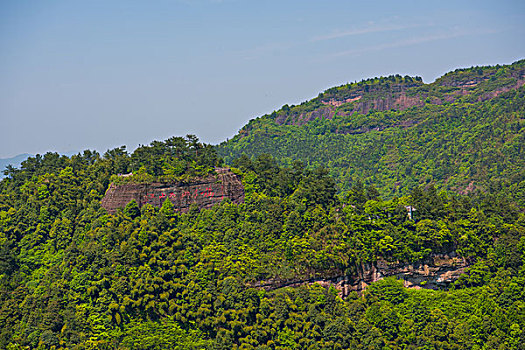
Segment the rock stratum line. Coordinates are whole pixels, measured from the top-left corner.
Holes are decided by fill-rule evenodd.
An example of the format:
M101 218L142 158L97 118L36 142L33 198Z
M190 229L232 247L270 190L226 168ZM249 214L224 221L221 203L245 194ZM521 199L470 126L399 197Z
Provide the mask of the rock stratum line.
M190 182L163 183L157 182L142 184L135 183L117 184L112 183L109 187L104 197L100 203L109 213L114 214L119 208L123 208L134 199L140 207L148 204L157 207L161 207L165 200L169 199L177 211L186 212L192 204L196 203L200 209L206 209L210 208L226 199L228 199L237 204L244 202L244 188L240 176L235 174L228 168L218 168L214 174L204 178L198 178Z
M360 293L364 291L369 285L384 278L393 276L403 281L405 287L419 289L423 288L436 290L448 287L449 284L457 280L472 263L464 258L457 255L455 251L447 254L433 254L429 257L423 260L411 263L389 263L383 260L372 263L364 263L357 265L355 273L347 275L338 275L324 278L320 277L316 278L283 280L277 278L253 283L249 286L269 290L273 290L285 287L295 287L317 283L327 288L331 286L335 287L340 297L345 298L353 291Z

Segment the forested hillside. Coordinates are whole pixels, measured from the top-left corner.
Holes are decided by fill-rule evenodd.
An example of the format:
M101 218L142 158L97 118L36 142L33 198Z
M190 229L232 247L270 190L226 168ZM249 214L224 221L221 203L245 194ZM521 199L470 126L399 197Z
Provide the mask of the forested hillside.
M461 69L448 73L431 84L424 84L420 78L394 76L371 79L330 89L311 100L296 106L285 105L278 111L252 120L232 139L219 145L218 151L228 164L243 154L252 157L262 154L272 154L281 164L289 166L296 160L301 160L312 169L320 165L328 167L337 184L338 191L346 192L359 181L374 185L385 198L406 195L415 187L433 185L438 189L448 189L462 194L477 192L510 194L521 206L525 205L525 102L525 60L510 65Z
M406 196L383 201L374 186L356 183L343 198L336 195L335 183L324 167L309 170L300 161L283 168L270 156L236 159L234 171L241 176L245 189L245 202L239 205L226 201L210 209L199 210L195 205L186 213L175 212L169 199L159 208L146 204L141 208L133 201L111 216L99 203L115 174L134 172L134 181L158 180L163 177L190 180L221 163L213 148L191 137L156 141L129 154L121 147L101 155L90 150L70 158L51 153L27 159L19 169L9 168L0 185L0 347L10 349L411 349L522 349L525 342L525 215L504 193L463 196L437 191L432 187L416 187ZM414 264L439 254L457 255L468 265L467 273L452 283L443 283L437 290L427 289L426 279L409 289L403 287L403 282L389 277L369 286L363 293L350 292L343 300L334 285L308 283L312 279L328 281L335 276L353 276L366 264ZM418 208L412 220L407 213L407 205ZM290 281L306 281L293 288L283 286ZM257 287L268 281L279 282L270 288Z

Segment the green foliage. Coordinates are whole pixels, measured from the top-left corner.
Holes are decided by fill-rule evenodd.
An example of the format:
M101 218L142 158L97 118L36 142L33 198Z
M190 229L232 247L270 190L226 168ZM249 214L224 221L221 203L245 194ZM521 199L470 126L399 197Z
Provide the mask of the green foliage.
M365 298L368 303L374 303L380 301L387 301L393 304L399 304L403 302L408 296L407 290L403 287L403 283L395 279L390 277L373 284L368 288L364 294Z
M140 209L136 201L134 200L132 200L132 201L128 203L124 209L124 214L131 218L131 219L135 219L136 217L140 216Z
M264 155L253 160L243 157L236 164L246 186L246 202L237 206L226 201L207 211L193 207L187 214L175 212L169 200L159 209L146 205L141 208L133 201L115 215L108 215L98 204L112 173L120 166L101 157L91 161L82 158L58 159L54 171L43 173L35 167L31 177L23 169L0 183L0 290L0 338L1 347L169 349L313 348L340 349L366 347L374 348L458 347L474 349L490 342L515 347L522 343L521 329L525 328L524 283L525 220L510 202L503 206L483 198L469 200L419 187L408 197L382 201L373 186L356 185L341 203L335 195L334 184L323 167L310 171L297 162L288 168L279 167L272 157ZM407 290L395 279L387 278L369 286L363 296L353 295L342 301L335 289L301 282L354 274L362 264L409 262L417 263L433 254L456 252L476 261L450 291ZM405 205L416 206L420 212L414 221L409 219ZM301 287L281 288L293 280ZM267 282L271 291L253 287ZM110 157L123 160L126 156L118 152ZM494 325L486 330L482 324Z
M476 193L465 196L438 190L424 178L408 178L406 196L380 196L381 182L370 183L371 178L392 181L391 170L347 182L349 191L339 199L330 171L320 166L323 158L304 164L292 157L282 160L288 166L282 167L271 155L243 156L233 162L246 188L246 202L237 205L227 201L204 211L193 205L187 213L175 212L171 201L165 201L160 209L132 202L111 216L99 204L113 177L125 181L150 181L154 179L192 179L221 164L213 148L201 144L191 136L155 142L128 156L123 146L107 152L102 156L89 150L70 158L51 153L26 160L19 169L8 168L8 177L0 182L0 348L79 349L489 349L493 348L520 349L525 342L525 212L497 185L490 193ZM444 254L466 260L470 267L455 283L435 282L436 290L403 288L403 282L388 277L370 285L363 294L352 292L342 300L332 282L342 278L357 279L364 266L418 266ZM502 95L499 102L482 102L481 108L494 108L493 118L503 118L496 105L514 113L510 124L519 119L518 93ZM392 77L359 83L361 88L372 92L374 84L408 83L419 89L426 87L419 79ZM385 143L376 144L376 136L365 136L368 151L352 155L363 164ZM314 121L317 144L323 145L329 121ZM500 169L504 174L519 175L518 145L514 167ZM349 87L329 92L346 96L353 91ZM419 158L416 168L423 169L431 159ZM408 217L407 207L416 209L412 219ZM115 176L134 170L134 177ZM346 170L366 173L366 167ZM433 283L421 283L418 287L427 287ZM438 171L435 163L428 171Z
M438 191L444 189L464 193L488 192L511 197L521 205L525 205L525 159L523 146L525 142L525 87L515 88L525 72L525 59L508 66L498 67L478 67L449 73L432 84L423 84L419 81L397 76L369 80L327 90L318 97L299 106L289 107L251 121L232 139L219 145L218 152L228 164L242 155L252 159L261 154L270 154L283 165L290 166L295 161L302 161L310 170L322 165L329 168L339 192L347 193L359 183L374 185L385 199L407 195L417 187L433 185ZM402 111L398 108L364 111L355 107L355 103L372 104L379 100L392 99L391 95L417 99L417 105ZM333 100L341 102L341 106L322 104ZM360 96L359 102L342 102Z
M141 183L148 183L156 181L186 181L195 177L204 176L212 172L215 167L221 165L222 161L217 155L215 149L210 145L200 143L198 139L193 135L187 135L186 138L180 137L172 137L164 141L154 141L148 146L139 146L129 157L125 152L125 147L111 151L106 152L105 157L118 160L119 166L119 175L115 175L111 177L111 181L115 183L124 183L128 182Z
M181 329L180 325L171 318L167 318L157 322L147 321L147 322L132 320L124 327L123 331L116 331L117 334L112 336L118 337L119 333L123 334L121 342L122 347L128 349L146 350L151 349L170 349L179 350L208 349L210 344L202 339L202 333L195 331L185 331Z

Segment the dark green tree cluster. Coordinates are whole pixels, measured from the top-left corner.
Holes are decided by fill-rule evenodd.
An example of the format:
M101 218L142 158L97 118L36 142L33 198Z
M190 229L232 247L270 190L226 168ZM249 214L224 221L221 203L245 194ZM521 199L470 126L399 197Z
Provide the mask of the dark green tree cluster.
M178 137L172 137L162 142L158 141L154 141L148 146L139 146L133 153L130 158L129 169L138 176L128 178L133 181L140 180L140 175L151 175L159 180L170 180L175 179L188 178L205 175L213 171L213 168L220 165L221 161L211 145L201 143L195 135L187 135L186 138ZM144 176L145 181L149 181L148 176Z
M70 158L52 154L28 159L20 169L8 169L8 177L0 182L0 347L10 349L339 349L357 348L370 349L522 349L525 342L525 254L525 215L503 196L459 197L430 188L418 188L406 197L382 200L373 186L357 185L341 201L335 194L334 183L325 168L310 170L297 162L288 168L279 167L271 156L242 157L235 163L246 189L246 202L240 205L225 202L205 211L193 205L187 213L175 212L169 200L160 208L132 203L110 216L99 204L113 174L156 164L139 152L135 158L119 148L102 155L88 151ZM386 279L370 286L362 296L354 293L342 300L335 288L308 282L355 275L357 267L381 260L386 263L417 262L434 254L454 252L472 263L469 272L452 285L442 285L443 290L405 289L401 281ZM153 143L149 151L159 150L160 159L173 150L170 145ZM409 220L405 206L417 206L415 220ZM200 149L192 148L189 157L200 156ZM285 287L294 281L300 287Z

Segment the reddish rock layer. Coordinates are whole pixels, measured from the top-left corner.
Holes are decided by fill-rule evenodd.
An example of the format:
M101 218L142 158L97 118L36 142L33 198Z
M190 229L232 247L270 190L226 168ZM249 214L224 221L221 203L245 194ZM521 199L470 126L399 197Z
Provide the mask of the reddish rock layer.
M111 184L104 197L101 202L102 206L110 213L115 213L118 208L124 208L131 200L135 200L138 204L140 208L147 203L160 208L167 198L172 202L176 210L184 212L188 210L191 204L195 203L201 208L210 208L215 205L228 198L234 203L242 203L244 200L244 188L242 184L240 176L233 173L227 168L221 168L216 170L216 174L203 178L196 179L190 183L160 183L138 184L131 183L119 185Z
M302 285L317 283L325 287L333 286L339 291L339 295L344 298L352 291L362 292L369 285L386 277L394 276L403 281L406 288L415 288L438 289L445 286L458 279L460 275L464 273L469 264L467 260L458 256L454 252L447 254L434 255L429 258L419 262L410 264L394 263L387 263L384 259L372 264L362 264L357 267L357 271L354 275L336 276L329 278L315 278L303 280L280 280L276 279L256 282L251 286L262 288L266 290L272 290L284 287L296 287Z
M432 84L428 84L427 88L417 89L426 85L421 82L405 83L393 83L370 85L352 85L349 91L338 97L329 91L321 94L319 101L322 105L306 112L302 109L292 108L285 112L282 110L276 114L275 122L280 125L303 125L316 119L332 119L337 111L338 116L344 115L349 116L355 113L366 114L373 110L381 111L394 110L402 111L414 107L422 106L426 103L435 104L452 103L462 96L468 95L475 92L475 88L480 84L488 82L495 77L494 74L476 77L471 76L467 79L462 78L460 73L451 73L451 75L442 77ZM509 73L509 78L515 79L515 82L508 85L495 87L492 91L488 86L488 91L478 96L477 101L485 101L496 97L502 93L519 88L525 84L525 72L522 68ZM432 91L436 87L448 87L452 90L444 93L442 90ZM247 134L247 130L241 130L241 135Z

